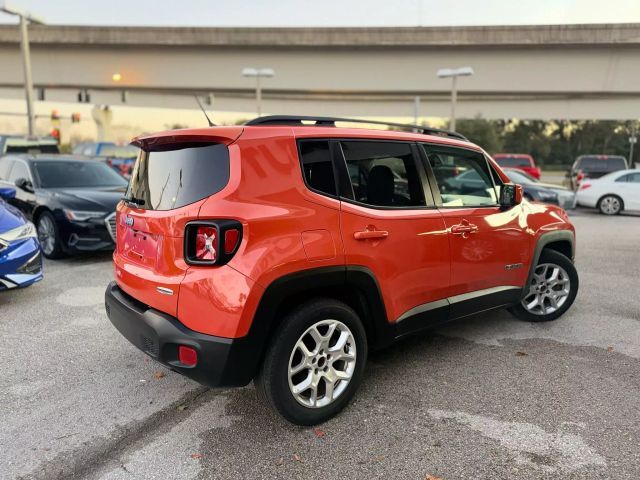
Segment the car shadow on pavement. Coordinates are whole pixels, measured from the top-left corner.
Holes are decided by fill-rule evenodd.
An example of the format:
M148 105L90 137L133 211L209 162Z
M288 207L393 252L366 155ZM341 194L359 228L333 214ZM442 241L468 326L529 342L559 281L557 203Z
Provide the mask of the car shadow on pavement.
M558 474L563 478L582 478L587 472L600 479L603 473L603 457L589 446L600 434L600 426L589 421L606 414L610 391L591 384L593 377L613 375L619 369L603 349L559 344L550 339L504 340L500 345L489 345L441 335L433 331L403 339L388 349L371 354L363 383L352 404L335 418L316 428L292 426L258 401L253 388L225 391L227 398L225 416L232 422L230 427L214 428L201 434L202 477L282 478L309 475L314 478L344 478L348 477L423 478L429 474L452 478L512 478L514 465L519 469L518 478L539 478L541 474ZM502 312L492 312L457 322L459 330L472 325L475 332L483 322L491 329L495 321L518 322ZM566 428L578 421L582 430L569 439L594 458L572 456L571 446L564 446ZM556 449L521 446L517 440L532 431L544 442L563 444ZM627 440L596 446L614 457L632 453ZM624 368L630 374L635 365ZM625 420L613 421L623 426Z

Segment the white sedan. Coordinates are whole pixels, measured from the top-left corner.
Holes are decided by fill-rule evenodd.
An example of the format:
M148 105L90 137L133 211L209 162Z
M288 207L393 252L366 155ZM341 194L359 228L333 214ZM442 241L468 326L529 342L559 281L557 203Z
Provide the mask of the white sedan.
M613 172L597 179L587 179L582 182L577 193L577 204L584 207L598 208L601 213L608 215L615 215L624 210L640 211L640 169L624 170Z

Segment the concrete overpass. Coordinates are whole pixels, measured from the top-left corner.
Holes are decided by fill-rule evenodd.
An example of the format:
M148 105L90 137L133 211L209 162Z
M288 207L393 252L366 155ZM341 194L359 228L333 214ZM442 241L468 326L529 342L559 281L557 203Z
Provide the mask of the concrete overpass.
M427 28L180 28L61 26L32 26L30 30L35 88L44 90L46 100L77 101L78 91L89 90L92 103L120 104L125 90L128 105L194 108L193 93L215 95L212 110L250 112L255 110L253 79L240 76L243 66L270 67L276 71L275 78L264 80L264 112L281 113L413 117L415 96L420 96L422 117L448 117L450 81L435 78L438 67L473 66L476 76L460 79L459 117L563 119L640 119L640 24L597 25L518 26ZM17 26L0 26L0 98L19 98L23 95ZM118 83L112 79L114 72L122 76Z

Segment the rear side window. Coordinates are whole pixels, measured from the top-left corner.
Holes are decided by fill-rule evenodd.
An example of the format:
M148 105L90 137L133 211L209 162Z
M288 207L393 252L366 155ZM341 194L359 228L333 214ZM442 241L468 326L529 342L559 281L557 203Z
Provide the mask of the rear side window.
M126 197L136 199L141 208L149 210L170 210L193 203L221 191L228 183L230 174L229 155L227 147L221 144L207 144L200 146L191 144L180 149L165 151L140 152L132 173Z
M302 167L304 178L308 187L320 193L336 196L336 184L329 144L328 140L304 140L299 142L299 148Z
M354 200L360 203L380 207L401 207L408 208L425 206L425 199L422 185L410 145L406 143L394 142L359 141L342 141L341 145L353 191Z

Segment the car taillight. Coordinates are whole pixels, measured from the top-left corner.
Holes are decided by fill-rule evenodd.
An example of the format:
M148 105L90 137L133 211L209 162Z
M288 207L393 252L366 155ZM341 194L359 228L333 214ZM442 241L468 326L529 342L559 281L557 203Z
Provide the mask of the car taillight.
M581 184L580 189L583 190L590 188L592 185L589 183L583 183L585 184Z
M185 234L184 251L186 263L192 265L222 265L228 262L233 256L237 250L240 244L242 236L242 224L234 220L217 220L213 221L196 221L188 223L185 228Z
M196 260L209 261L215 262L217 255L216 249L217 245L217 229L212 226L196 226L196 235L195 258Z
M579 182L585 178L584 172L580 171L577 173L577 181Z

